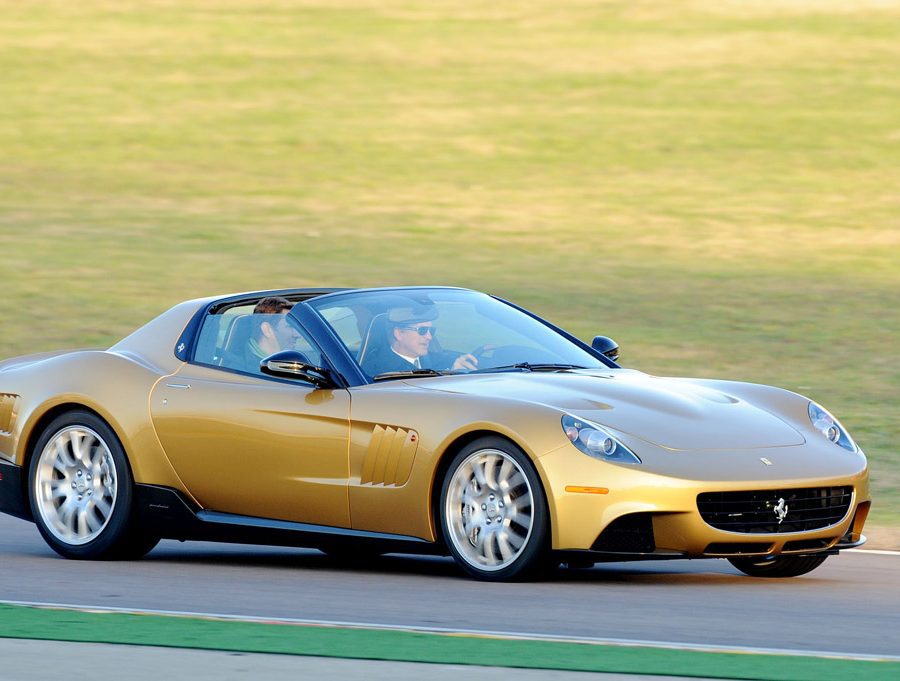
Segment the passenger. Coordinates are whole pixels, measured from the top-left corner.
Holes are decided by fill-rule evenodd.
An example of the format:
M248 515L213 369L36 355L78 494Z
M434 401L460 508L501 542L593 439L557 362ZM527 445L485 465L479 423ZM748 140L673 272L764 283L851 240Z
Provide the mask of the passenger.
M242 363L245 370L255 373L260 373L260 362L267 357L283 350L295 348L300 335L296 327L288 322L287 314L294 305L288 300L281 297L268 297L263 299L254 307L253 315L267 316L272 315L269 319L264 318L254 319L255 325L255 330L248 342L243 354Z
M434 306L423 306L395 308L387 312L387 340L374 346L363 360L363 370L371 376L397 371L413 371L417 369L468 371L478 369L478 360L474 355L453 353L431 349L431 345L437 332L433 322L437 317L437 311Z

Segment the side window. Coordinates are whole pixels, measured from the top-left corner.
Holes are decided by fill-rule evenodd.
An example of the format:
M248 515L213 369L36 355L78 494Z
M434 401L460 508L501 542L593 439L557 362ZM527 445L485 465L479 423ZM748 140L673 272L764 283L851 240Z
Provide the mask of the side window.
M293 318L286 314L252 314L253 305L229 309L225 313L208 315L201 328L194 360L198 363L212 365L262 376L259 366L262 359L279 351L293 349L303 353L311 364L321 366L323 362L320 352L307 334Z
M236 319L249 315L253 308L245 306L240 308L232 308L221 314L208 315L205 319L201 328L197 345L193 360L198 363L212 365L221 365L223 360L223 353L226 346L234 343L229 343L235 330Z

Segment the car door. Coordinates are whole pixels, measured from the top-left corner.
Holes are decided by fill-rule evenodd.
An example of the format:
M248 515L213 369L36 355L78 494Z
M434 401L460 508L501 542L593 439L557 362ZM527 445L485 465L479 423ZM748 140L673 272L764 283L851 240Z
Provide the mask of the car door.
M342 527L350 527L348 489L349 392L343 389L319 389L302 381L285 381L196 364L185 364L177 373L160 380L149 397L152 420L161 443L173 467L195 500L205 509L250 516Z

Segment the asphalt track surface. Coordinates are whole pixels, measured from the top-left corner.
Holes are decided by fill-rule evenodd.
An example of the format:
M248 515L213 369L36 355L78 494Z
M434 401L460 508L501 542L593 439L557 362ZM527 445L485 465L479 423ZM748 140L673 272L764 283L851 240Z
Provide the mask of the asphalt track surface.
M448 558L389 556L361 565L342 563L312 550L166 541L140 562L83 562L60 559L42 540L33 524L0 515L0 600L322 621L670 643L887 656L900 656L900 556L848 551L830 559L815 572L799 578L776 580L745 577L722 560L609 563L586 570L564 570L545 582L519 584L488 584L464 579Z

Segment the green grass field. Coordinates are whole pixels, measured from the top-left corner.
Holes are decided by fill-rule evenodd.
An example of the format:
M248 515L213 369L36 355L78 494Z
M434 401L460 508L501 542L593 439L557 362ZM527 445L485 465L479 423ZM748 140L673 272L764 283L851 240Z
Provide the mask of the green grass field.
M191 296L269 287L441 283L478 287L514 300L587 338L601 332L619 340L624 364L657 374L715 376L775 384L810 395L839 415L869 455L875 488L874 521L900 525L900 418L900 2L826 0L670 1L266 0L0 0L0 356L55 348L106 345L167 307Z

